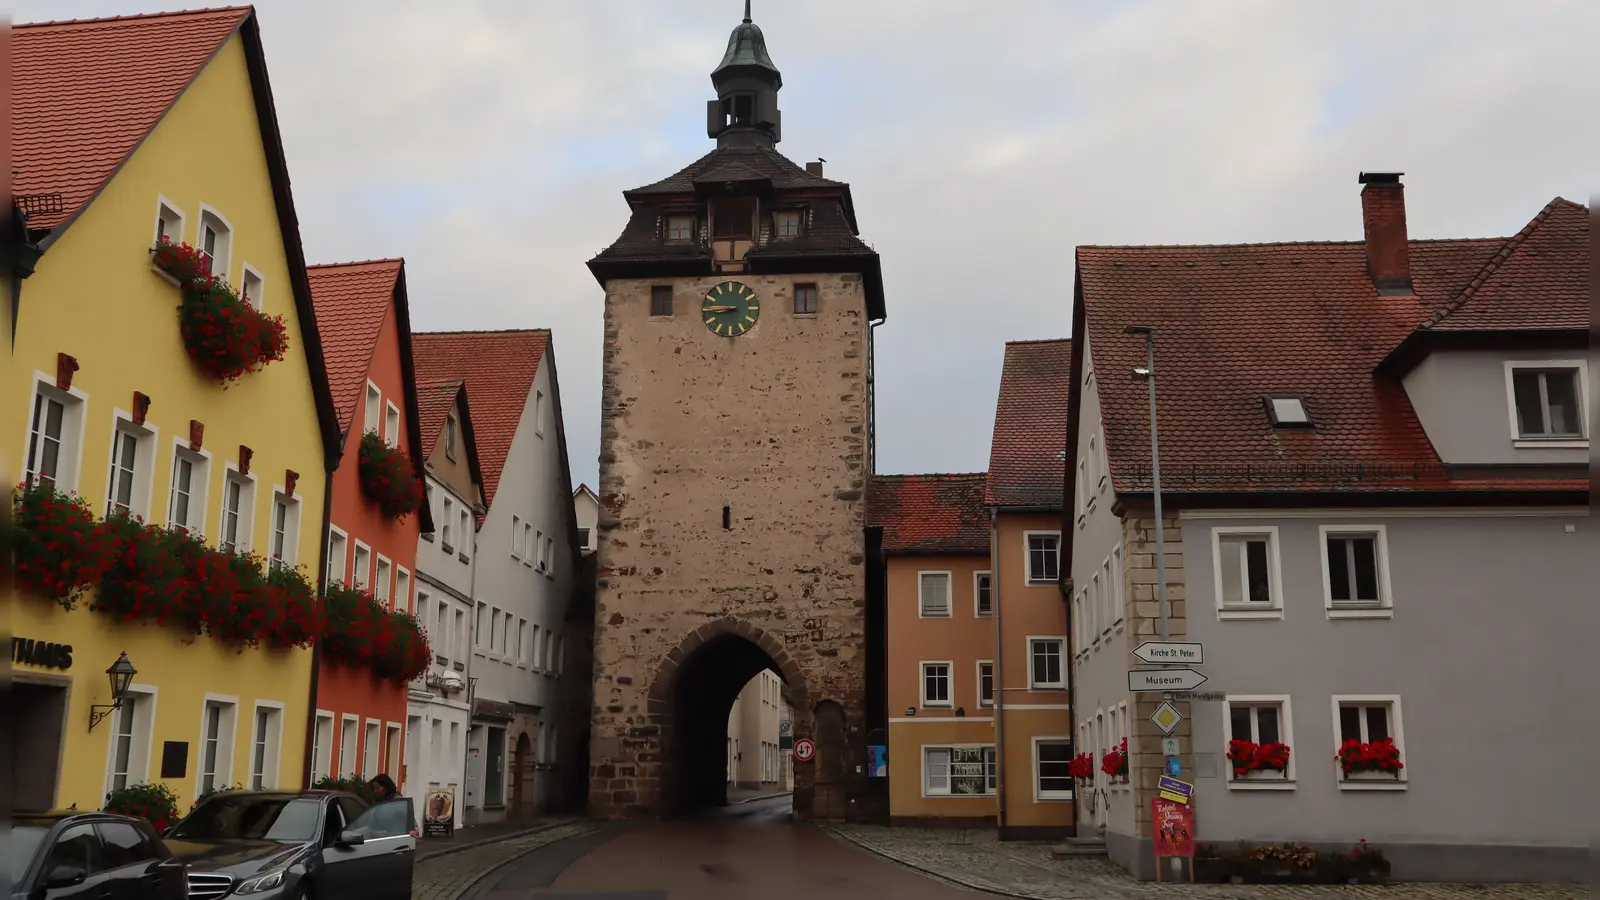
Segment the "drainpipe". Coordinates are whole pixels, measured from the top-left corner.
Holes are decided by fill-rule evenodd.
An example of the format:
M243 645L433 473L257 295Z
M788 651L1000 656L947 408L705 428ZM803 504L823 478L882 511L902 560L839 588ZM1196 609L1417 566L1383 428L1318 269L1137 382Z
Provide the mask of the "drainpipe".
M472 710L475 688L471 673L474 663L476 640L477 603L475 586L478 557L475 515L473 518L471 569L469 576L469 607L467 620L470 624L464 677L468 686L468 715L467 728L462 731L463 744L458 799L460 805L458 827L465 827L465 795L468 784L468 760L467 745L470 741L473 715Z
M997 809L997 835L1003 834L1006 820L1006 783L1004 777L1005 742L1004 737L1004 712L1003 643L1001 621L1000 567L998 563L998 537L997 510L990 506L991 539L990 544L992 615L994 620L995 646L994 700L995 705Z
M302 788L309 789L315 778L314 766L315 762L312 750L317 724L317 700L322 646L320 640L313 643L311 653L311 678L309 690L308 726L310 730L304 745ZM327 541L330 532L333 495L334 469L328 468L325 473L324 492L324 507L320 532L322 539L319 543L318 581L319 595L325 605L329 583Z

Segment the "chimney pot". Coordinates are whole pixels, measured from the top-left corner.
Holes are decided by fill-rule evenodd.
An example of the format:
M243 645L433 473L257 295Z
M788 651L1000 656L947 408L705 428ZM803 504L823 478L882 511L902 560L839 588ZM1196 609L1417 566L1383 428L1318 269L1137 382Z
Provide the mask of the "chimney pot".
M823 163L820 161L811 161L806 163L805 167L807 172L812 175L819 177L823 177Z
M1369 276L1380 296L1409 296L1414 294L1409 263L1409 248L1401 173L1375 173L1361 172L1357 180L1365 186L1361 190L1365 246Z

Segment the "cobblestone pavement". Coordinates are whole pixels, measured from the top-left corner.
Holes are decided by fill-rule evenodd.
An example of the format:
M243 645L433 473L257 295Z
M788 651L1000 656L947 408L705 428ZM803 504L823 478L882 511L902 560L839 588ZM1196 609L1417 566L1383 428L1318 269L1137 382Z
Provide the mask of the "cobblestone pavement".
M559 825L506 840L483 844L448 854L420 860L416 863L413 878L413 900L454 900L487 874L535 850L556 842L595 831L599 826L584 821Z
M1055 860L1050 856L1051 844L1020 842L999 842L992 831L964 831L854 825L824 826L836 836L911 868L969 888L1032 900L1144 900L1151 898L1202 898L1206 900L1435 900L1575 900L1589 897L1586 888L1574 885L1473 885L1408 883L1383 886L1217 885L1159 884L1136 881L1105 858Z

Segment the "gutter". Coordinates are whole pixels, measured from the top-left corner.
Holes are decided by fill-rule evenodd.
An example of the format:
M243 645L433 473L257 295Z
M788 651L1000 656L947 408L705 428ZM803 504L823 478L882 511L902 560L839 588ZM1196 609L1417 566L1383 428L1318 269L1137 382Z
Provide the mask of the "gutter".
M995 667L994 684L996 751L997 833L1003 840L1006 818L1006 783L1004 777L1005 744L1004 737L1004 691L1003 642L1001 620L1000 568L998 564L998 524L996 507L989 507L991 533L990 545L992 615L994 621L995 643Z
M317 700L322 650L322 643L319 639L312 646L310 697L307 714L309 731L304 746L302 789L309 789L315 780L313 748L317 723ZM324 505L319 546L318 581L318 595L325 605L328 587L328 562L327 539L330 534L334 468L326 468L324 488Z
M479 558L478 551L476 515L471 518L474 524L472 566L469 582L470 605L468 619L471 624L467 649L466 665L464 674L468 687L467 714L468 712L467 728L463 730L462 736L463 742L470 741L470 733L473 726L473 709L476 692L474 688L471 672L474 664L477 635L475 629L477 619L476 576ZM464 743L461 758L460 784L462 794L461 801L461 824L465 828L466 794L468 783L468 754Z

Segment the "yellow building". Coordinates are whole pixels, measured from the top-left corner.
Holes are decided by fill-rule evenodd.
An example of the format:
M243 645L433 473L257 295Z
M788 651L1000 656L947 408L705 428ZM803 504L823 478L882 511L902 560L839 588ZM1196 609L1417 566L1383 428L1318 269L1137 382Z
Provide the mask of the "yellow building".
M317 585L327 485L340 450L255 13L236 9L15 26L13 33L13 157L17 206L26 216L26 238L10 235L12 257L34 258L32 274L19 282L12 367L0 387L0 466L14 480L43 478L77 494L98 517L121 511L299 568ZM242 649L208 633L120 618L91 608L93 594L69 611L45 598L19 596L11 607L17 805L99 808L110 788L162 782L176 793L182 811L205 787L302 785L314 655L305 647ZM178 281L155 267L152 246L162 237L207 251L213 270L264 315L282 317L288 352L226 385L195 362L180 330ZM137 672L116 710L107 670L123 653ZM206 605L226 599L192 590Z

